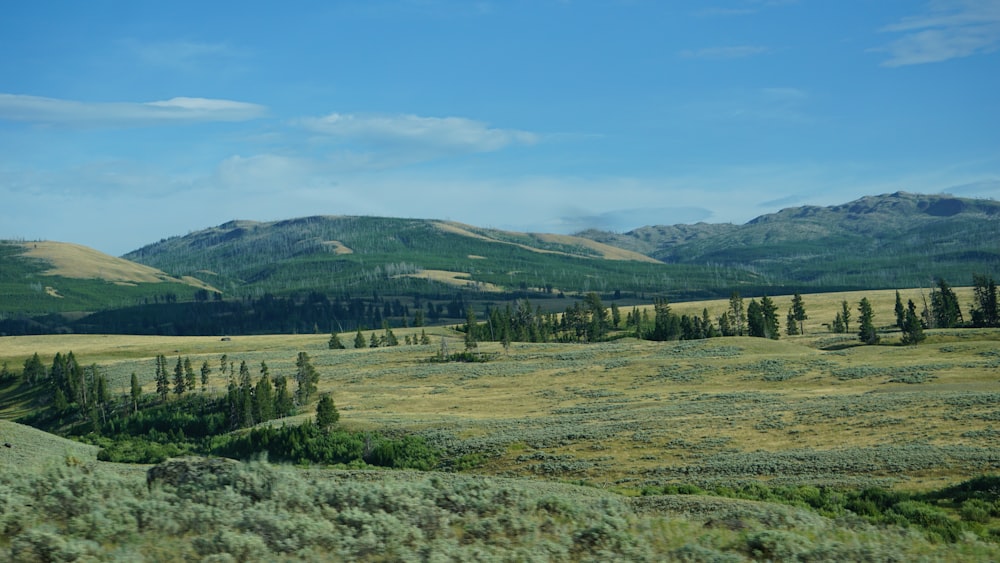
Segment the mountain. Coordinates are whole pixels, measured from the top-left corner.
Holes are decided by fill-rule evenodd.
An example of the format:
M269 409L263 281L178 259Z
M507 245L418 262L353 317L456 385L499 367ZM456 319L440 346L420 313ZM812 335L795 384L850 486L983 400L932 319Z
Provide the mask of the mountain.
M885 288L926 285L939 276L958 284L968 283L973 273L996 274L1000 266L1000 201L897 192L892 194L865 197L845 204L826 207L810 206L790 208L758 217L743 225L694 225L648 226L623 234L588 231L579 236L644 253L668 264L685 265L717 265L721 267L745 269L759 273L775 286L797 286L801 288Z
M70 243L47 241L28 242L0 241L0 313L32 314L58 312L85 312L146 302L188 300L198 291L215 291L209 284L191 277L177 278L155 268L107 255L87 247Z
M667 267L656 259L639 252L583 237L504 231L434 220L341 216L318 216L273 222L234 221L153 244L127 254L125 258L183 276L194 276L223 290L226 295L277 295L315 291L333 295L370 295L373 291L390 295L471 293L478 294L521 292L545 297L564 292L597 291L663 292L667 283L674 289L695 291L720 285L716 274L699 267ZM722 276L726 284L748 283L752 275L736 271Z

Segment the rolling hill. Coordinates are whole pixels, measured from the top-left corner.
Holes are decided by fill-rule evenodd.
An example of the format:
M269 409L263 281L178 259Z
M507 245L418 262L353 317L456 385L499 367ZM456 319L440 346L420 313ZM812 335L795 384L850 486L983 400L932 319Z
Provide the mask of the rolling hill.
M592 231L579 234L593 240L643 253L669 264L712 264L758 272L773 284L806 288L883 288L928 285L938 276L965 284L973 273L996 273L1000 267L1000 202L940 195L927 195L897 192L892 194L865 197L845 204L827 207L808 206L791 208L761 216L745 224L648 226L622 234Z
M191 277L177 278L157 269L120 258L110 256L77 244L49 241L25 242L0 241L0 311L9 314L33 314L63 312L86 312L147 302L190 300L197 291L215 291L209 284Z

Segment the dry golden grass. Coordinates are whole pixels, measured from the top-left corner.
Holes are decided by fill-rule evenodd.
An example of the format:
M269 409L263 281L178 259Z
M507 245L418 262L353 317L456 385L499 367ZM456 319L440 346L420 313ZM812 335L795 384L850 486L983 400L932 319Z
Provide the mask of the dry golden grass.
M660 262L645 255L615 247L587 239L567 235L539 234L527 234L543 242L554 243L584 247L598 252L604 260L625 260L658 263ZM499 240L471 231L472 227L454 222L437 221L433 223L436 228L451 233L500 244L507 244L537 253L571 255L567 253L537 248L522 244ZM510 233L518 235L526 235L526 233Z
M76 244L51 241L41 241L21 244L26 250L25 255L48 262L52 267L44 273L51 275L83 279L99 279L122 284L171 282L185 283L198 287L213 290L210 286L194 278L177 279L157 269L104 254L91 248Z
M413 274L403 274L402 277L409 277L434 281L457 287L466 287L473 286L479 291L494 293L504 292L503 288L491 283L474 281L468 273L439 270L424 270Z
M15 366L36 351L48 362L54 353L72 350L83 364L98 363L106 369L113 390L124 394L130 373L136 372L151 392L155 355L190 357L196 368L206 360L214 370L209 392L222 392L226 383L217 371L222 353L237 364L245 360L255 376L263 360L274 374L294 375L296 353L307 351L321 375L320 392L332 392L346 427L358 429L396 429L421 432L460 451L489 453L481 472L503 475L529 475L560 479L579 479L626 488L667 481L765 479L817 482L888 479L905 488L924 488L960 481L1000 466L994 451L1000 444L1000 359L1000 330L932 330L922 346L858 346L853 335L821 334L823 317L832 316L844 298L851 302L865 294L874 302L881 325L890 323L894 292L865 292L857 294L806 295L807 335L774 341L752 338L721 338L704 341L655 343L627 339L594 345L514 343L507 352L498 343L480 343L479 350L498 356L486 364L428 363L444 342L450 351L462 350L462 335L446 328L393 329L401 342L426 330L433 344L371 349L327 350L328 334L237 337L225 342L213 337L61 336L0 338L0 360ZM675 305L675 310L721 307L724 302ZM350 347L355 333L344 333L340 339ZM367 343L373 331L362 334Z

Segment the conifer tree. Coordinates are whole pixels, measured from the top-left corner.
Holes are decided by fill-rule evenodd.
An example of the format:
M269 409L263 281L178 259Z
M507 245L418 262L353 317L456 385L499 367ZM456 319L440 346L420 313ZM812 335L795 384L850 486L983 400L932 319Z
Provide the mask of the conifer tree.
M998 293L996 283L992 277L977 274L973 276L974 297L975 301L970 314L973 325L979 327L995 327L1000 326L1000 306L998 306Z
M180 395L184 393L186 384L186 381L183 363L181 357L178 356L173 375L173 390L175 394Z
M746 314L744 309L743 300L739 293L734 291L730 297L729 314L729 323L734 336L744 336L746 328Z
M208 384L211 371L210 365L207 360L204 360L200 370L201 391L205 392Z
M963 320L961 311L957 297L948 283L943 279L938 279L938 287L931 293L931 302L932 312L936 328L952 328L958 326Z
M779 328L779 322L777 316L777 307L769 297L765 295L761 299L760 305L763 323L763 336L767 338L778 340L780 331ZM804 315L804 307L803 312Z
M874 324L874 311L868 299L864 296L859 303L859 314L860 312L859 322L860 326L859 331L859 338L864 344L874 345L879 343L880 339Z
M786 316L786 334L790 336L794 336L799 334L798 329L798 325L794 315L793 309L790 307Z
M794 319L799 323L799 334L805 334L804 329L804 320L808 320L803 298L797 291L793 296L792 303L792 311L794 315Z
M317 390L317 386L319 379L319 374L313 366L307 353L299 351L296 362L296 380L297 384L296 399L300 405L306 404L309 399Z
M900 292L896 289L895 296L895 305L894 310L896 318L896 326L901 330L905 330L906 318L906 310L902 303Z
M365 340L362 334L360 327L358 327L356 335L354 341L354 348L357 349L365 348L366 346Z
M185 383L185 391L193 391L196 386L196 375L189 357L185 357L184 361Z
M847 301L843 299L842 304L841 319L843 323L844 329L843 333L850 332L850 327L851 311Z
M912 300L909 300L907 309L905 313L902 342L905 345L916 345L925 340L926 336L923 331L923 327L919 316L916 311L916 307Z
M339 413L336 408L333 400L329 393L326 393L321 396L316 408L316 424L322 429L326 430L339 421Z
M156 392L161 401L166 401L170 388L166 357L161 354L156 357L156 369L155 378Z
M328 342L328 348L338 350L346 348L339 336L339 333L333 332Z

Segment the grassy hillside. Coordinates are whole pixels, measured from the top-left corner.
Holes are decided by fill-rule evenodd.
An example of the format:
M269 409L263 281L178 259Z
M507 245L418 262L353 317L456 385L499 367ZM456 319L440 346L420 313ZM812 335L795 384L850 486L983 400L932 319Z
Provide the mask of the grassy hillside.
M127 254L126 258L179 275L196 276L235 295L316 291L332 294L368 295L373 291L388 295L427 294L460 291L470 294L495 292L497 288L510 292L522 291L551 296L556 292L601 291L697 293L715 288L746 283L755 277L739 270L721 270L690 266L667 266L641 254L575 237L506 232L438 221L365 217L313 217L269 223L236 221L180 237L168 239ZM436 271L436 277L422 274Z
M767 284L796 288L874 288L928 284L937 277L966 282L975 273L995 274L1000 268L1000 251L995 243L1000 233L1000 202L960 198L944 195L926 195L898 192L893 194L867 197L846 204L827 207L810 206L787 209L759 217L744 225L690 225L645 227L623 234L589 232L580 234L603 242L642 252L670 264L713 264L758 272Z
M0 240L0 315L90 311L171 299L189 300L196 291L213 289L202 281L191 278L179 279L150 267L106 255L89 248L74 244L46 241L26 243Z

